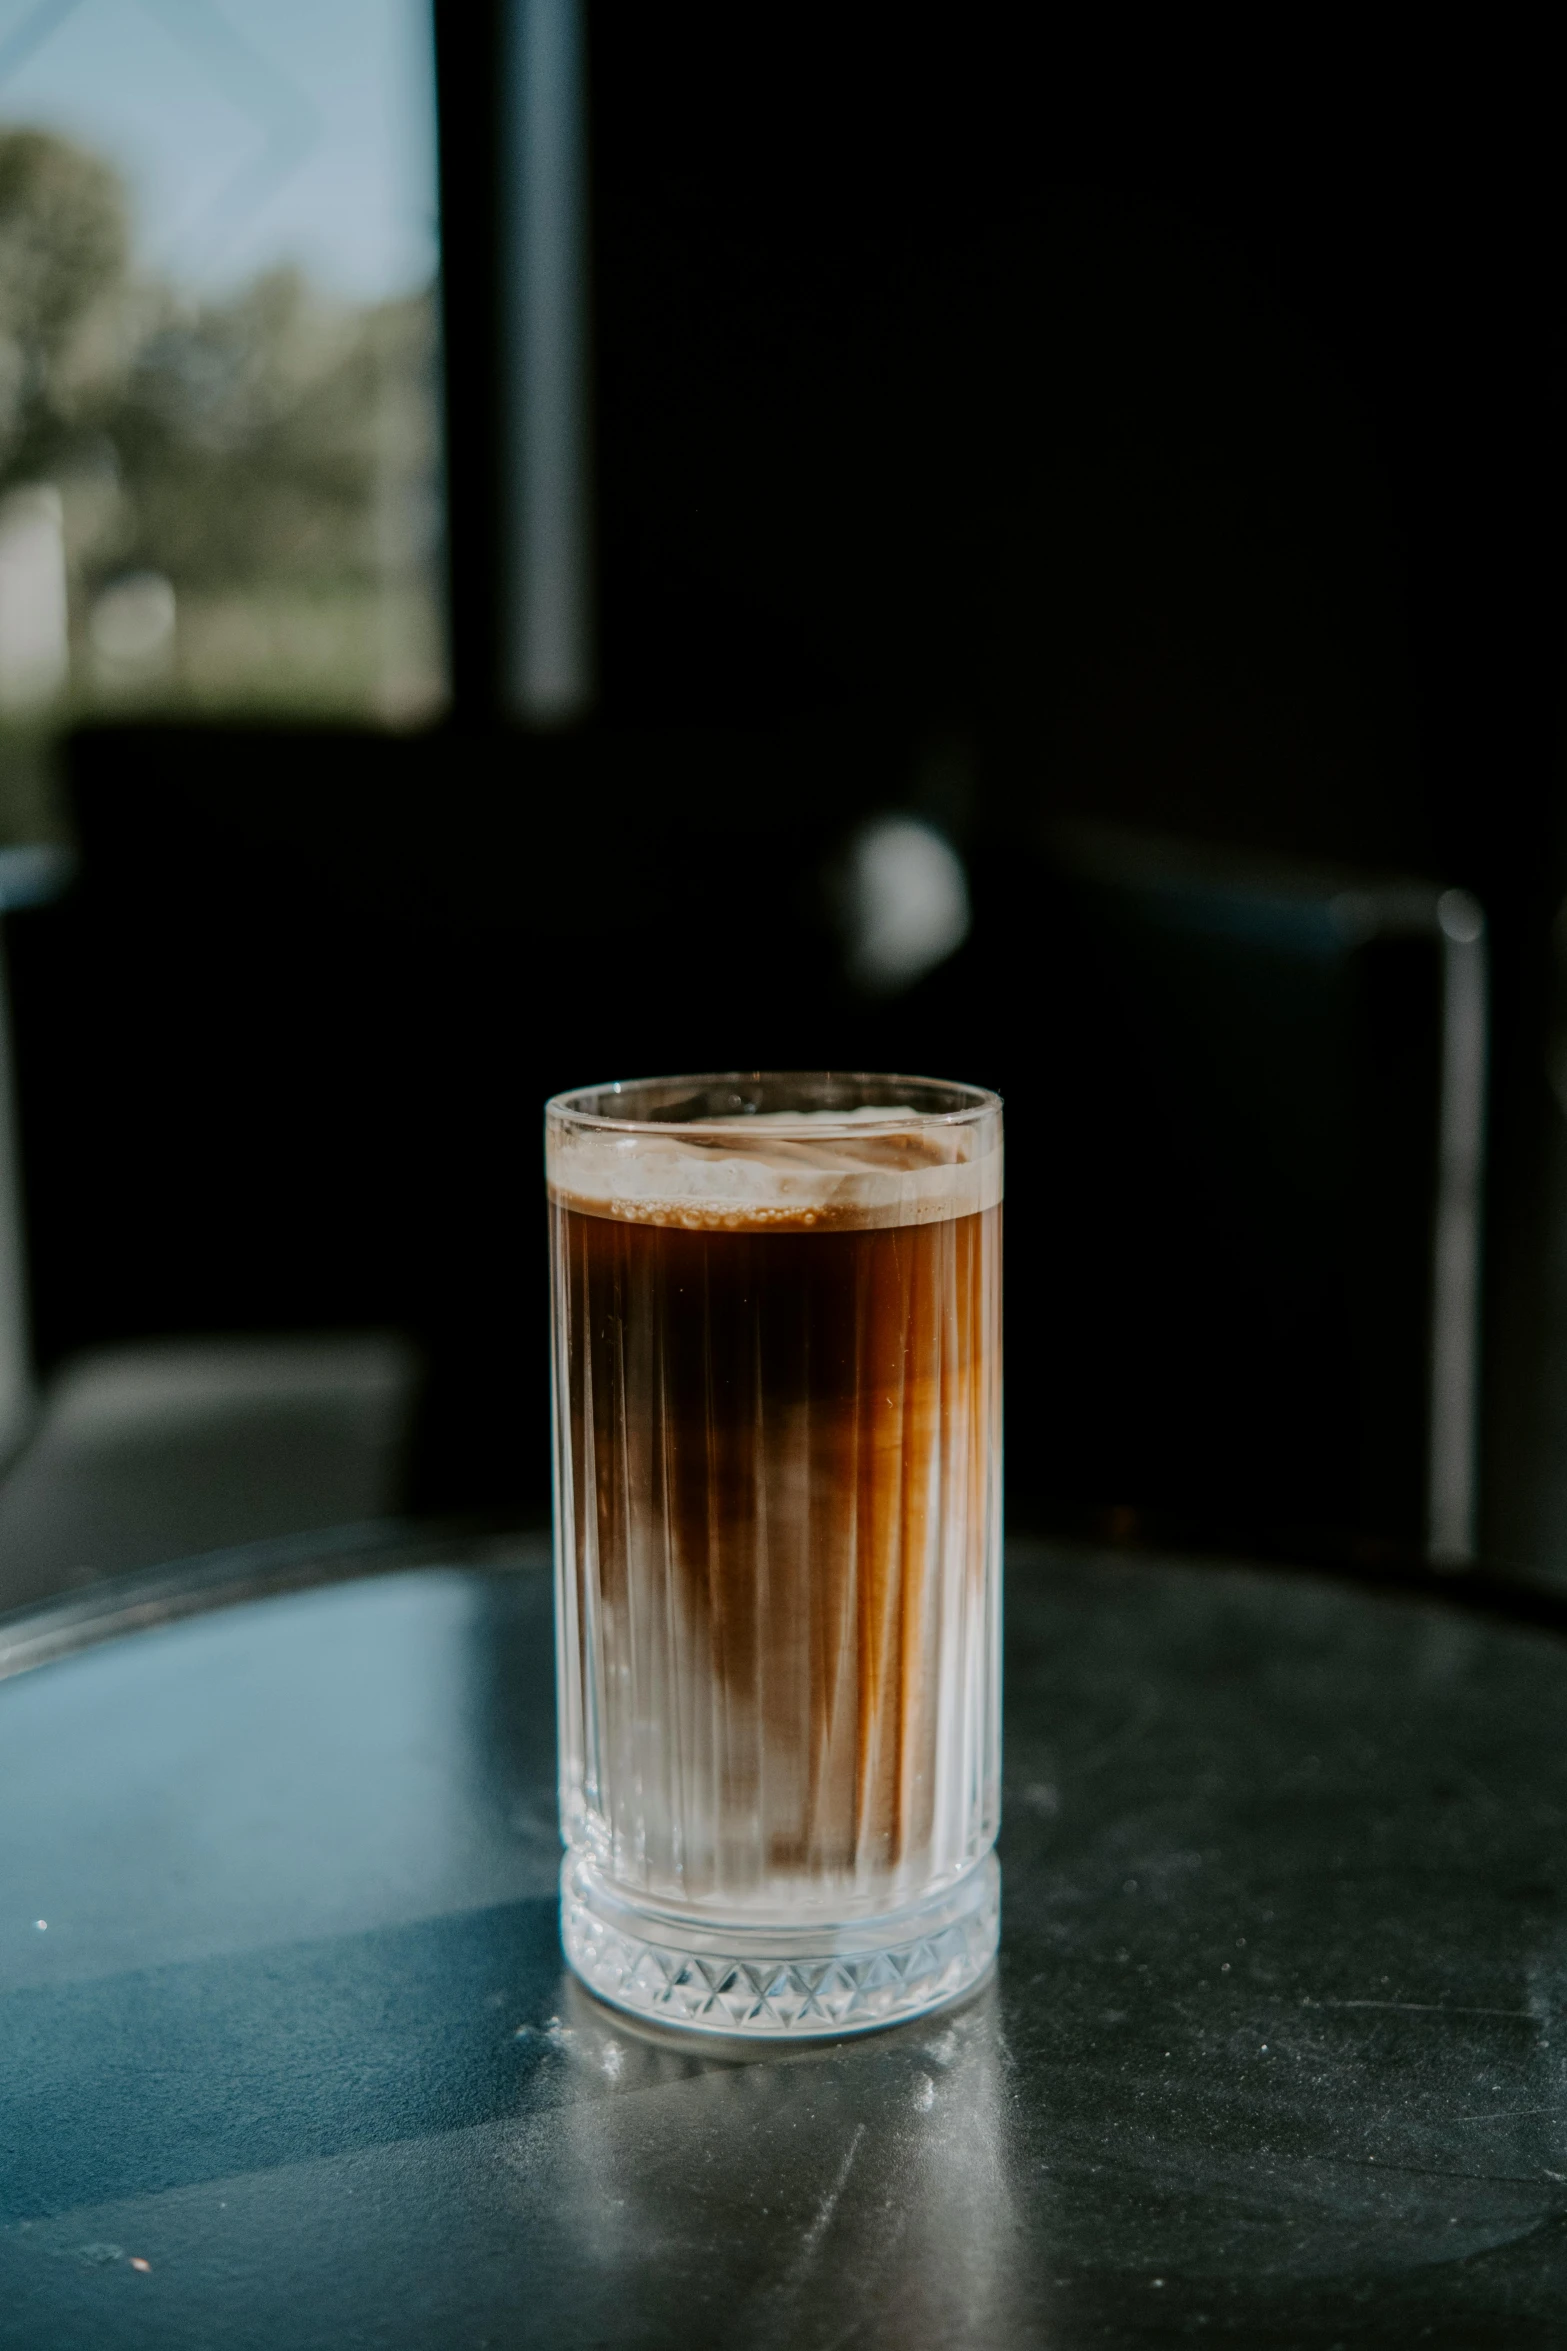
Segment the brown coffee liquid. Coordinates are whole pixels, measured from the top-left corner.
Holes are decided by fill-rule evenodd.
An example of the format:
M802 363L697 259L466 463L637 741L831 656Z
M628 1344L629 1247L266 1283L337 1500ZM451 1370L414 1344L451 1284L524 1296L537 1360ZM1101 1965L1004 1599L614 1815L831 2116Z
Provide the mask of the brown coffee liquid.
M580 1716L586 1832L608 1874L665 1899L758 1898L806 1878L876 1895L963 1868L994 1834L993 1724L994 1575L986 1576L999 1533L1000 1208L934 1222L813 1230L630 1222L557 1203L557 1335L561 1397L559 1460L580 1681L567 1710Z

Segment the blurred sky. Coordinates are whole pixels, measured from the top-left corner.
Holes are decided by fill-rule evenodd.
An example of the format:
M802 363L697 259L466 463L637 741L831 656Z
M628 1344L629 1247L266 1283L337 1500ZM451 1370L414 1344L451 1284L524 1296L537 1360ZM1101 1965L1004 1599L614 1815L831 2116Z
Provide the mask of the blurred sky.
M30 124L61 131L116 162L131 189L141 261L185 284L220 290L281 259L299 262L326 288L354 299L373 299L421 287L434 275L437 254L431 0L0 0L0 125Z

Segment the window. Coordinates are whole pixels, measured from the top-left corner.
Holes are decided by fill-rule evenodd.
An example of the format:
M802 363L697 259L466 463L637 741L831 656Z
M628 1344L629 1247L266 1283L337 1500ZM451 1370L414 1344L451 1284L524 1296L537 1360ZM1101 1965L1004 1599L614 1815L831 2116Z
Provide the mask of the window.
M0 741L31 742L80 717L135 712L351 717L406 725L438 709L446 688L438 567L440 527L434 100L430 0L0 0Z

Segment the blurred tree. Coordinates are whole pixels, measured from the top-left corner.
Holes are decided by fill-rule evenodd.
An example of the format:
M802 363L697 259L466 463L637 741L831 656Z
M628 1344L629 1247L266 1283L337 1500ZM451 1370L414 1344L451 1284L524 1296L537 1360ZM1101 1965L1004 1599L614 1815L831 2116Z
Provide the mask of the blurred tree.
M129 281L129 237L125 194L114 172L100 160L52 134L23 129L0 134L0 486L54 471L93 417L123 365L123 309Z
M296 270L269 271L230 299L169 308L138 349L110 427L132 511L121 559L164 569L179 587L214 588L241 580L368 579L379 575L385 559L376 511L387 459L388 393L428 363L428 304L422 298L355 312L322 303Z
M294 268L276 268L223 297L191 295L134 270L126 192L110 166L49 132L0 130L0 490L47 480L61 490L72 621L74 699L151 692L164 701L374 710L399 719L424 714L440 696L440 633L433 586L439 448L434 303L428 293L364 308L330 303ZM177 649L135 684L93 637L93 601L117 580L148 579L179 619Z

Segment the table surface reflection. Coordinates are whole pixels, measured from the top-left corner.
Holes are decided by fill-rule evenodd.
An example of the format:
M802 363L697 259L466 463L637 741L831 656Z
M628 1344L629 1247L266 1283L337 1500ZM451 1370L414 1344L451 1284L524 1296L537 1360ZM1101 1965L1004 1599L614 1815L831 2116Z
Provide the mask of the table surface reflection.
M1 2345L48 2347L649 2345L1062 2347L1187 2338L1290 2345L1560 2343L1567 2272L1567 2096L1557 2038L1567 2006L1567 1650L1551 1632L1305 1576L1015 1547L1009 1560L1003 1954L997 1979L964 2009L878 2037L782 2054L650 2038L622 2026L565 1979L556 1935L550 1591L542 1543L434 1543L388 1533L257 1552L133 1582L1 1628L0 1733Z

